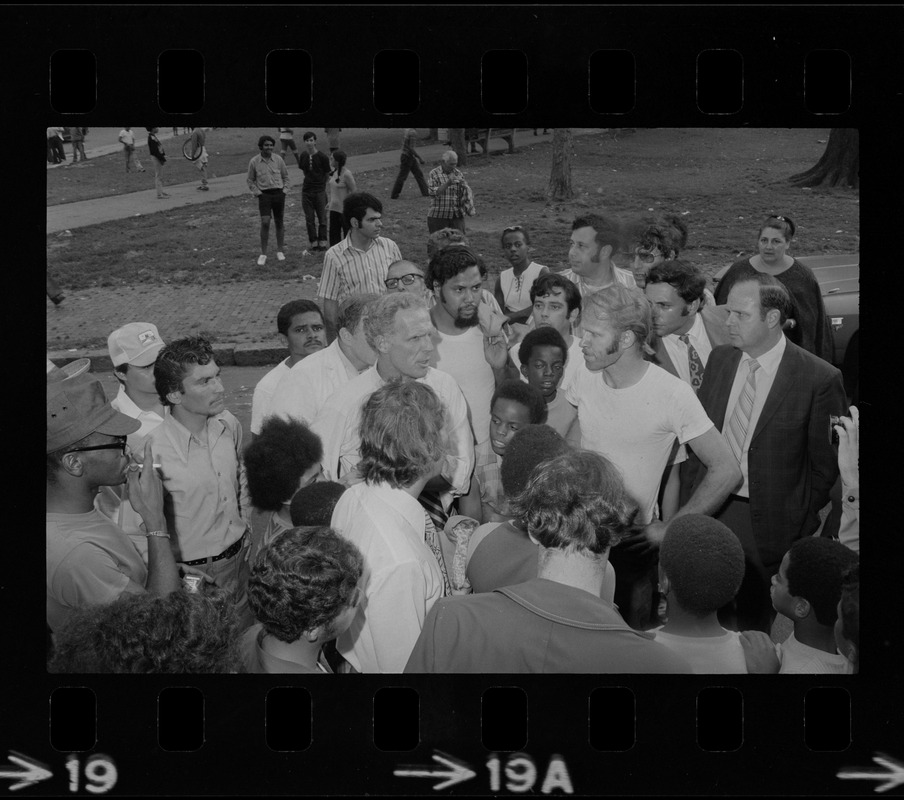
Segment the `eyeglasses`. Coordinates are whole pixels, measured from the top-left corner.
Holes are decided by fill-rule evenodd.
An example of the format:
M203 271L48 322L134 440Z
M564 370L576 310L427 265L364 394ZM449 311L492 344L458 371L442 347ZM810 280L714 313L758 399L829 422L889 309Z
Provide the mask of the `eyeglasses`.
M634 255L643 263L648 264L652 264L661 254L656 251L651 251L637 250Z
M115 443L77 448L67 451L70 452L80 452L101 450L114 449L119 449L124 456L128 447L127 438L123 437Z
M424 276L417 273L411 273L395 278L388 278L384 280L385 286L390 289L396 289L400 281L403 285L408 286L414 284L416 280L424 280Z

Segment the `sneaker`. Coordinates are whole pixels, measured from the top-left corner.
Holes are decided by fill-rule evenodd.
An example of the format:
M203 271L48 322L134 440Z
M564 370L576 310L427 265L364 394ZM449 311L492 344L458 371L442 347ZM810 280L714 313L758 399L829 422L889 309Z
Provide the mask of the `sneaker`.
M54 296L51 299L55 306L59 306L66 297L61 293Z
M267 256L262 254L263 255L260 255L257 261L257 265L259 266L263 266L266 264Z
M202 191L208 191L209 189L210 188L206 185L202 185L196 188L199 190Z
M320 248L320 249L324 251L328 249L329 245L328 241L324 240L319 242Z
M285 254L281 251L277 251L276 258L277 256L277 260L281 262L286 260Z

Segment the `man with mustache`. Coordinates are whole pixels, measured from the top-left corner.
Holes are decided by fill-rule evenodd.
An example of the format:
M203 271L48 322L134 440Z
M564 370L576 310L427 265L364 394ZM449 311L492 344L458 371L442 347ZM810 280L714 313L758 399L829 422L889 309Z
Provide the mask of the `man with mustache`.
M494 336L480 327L478 310L482 301L483 282L487 274L483 261L469 246L454 246L442 250L430 261L425 278L426 287L433 292L435 303L429 312L437 334L435 348L436 368L454 377L468 403L473 431L478 445L488 440L491 399L498 384L505 380L507 353L505 339L500 330Z

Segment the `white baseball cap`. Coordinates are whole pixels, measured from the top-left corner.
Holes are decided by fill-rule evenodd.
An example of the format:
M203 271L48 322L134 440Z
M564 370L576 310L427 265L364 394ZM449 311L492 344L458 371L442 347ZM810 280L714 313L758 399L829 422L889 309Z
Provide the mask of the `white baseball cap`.
M135 322L126 325L114 331L108 338L108 348L111 359L114 366L129 364L139 367L149 366L155 361L164 344L155 325L144 322Z

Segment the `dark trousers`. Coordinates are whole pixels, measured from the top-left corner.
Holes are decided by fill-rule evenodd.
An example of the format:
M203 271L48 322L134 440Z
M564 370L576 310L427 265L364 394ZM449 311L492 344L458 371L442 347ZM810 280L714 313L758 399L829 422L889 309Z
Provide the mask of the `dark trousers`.
M341 212L333 211L329 211L329 243L331 247L340 242L349 232L349 228L345 223L344 217Z
M754 536L750 514L750 504L746 499L731 495L719 511L713 516L733 531L741 543L745 556L745 571L743 581L734 601L719 611L719 618L724 627L736 630L759 630L769 633L775 615L771 601L770 587L772 574L776 572L779 565L773 564L765 565L761 560Z
M429 196L428 188L424 176L416 159L403 157L400 163L400 169L391 193L391 198L394 199L398 198L406 181L409 174L413 175L423 196Z
M316 193L307 193L302 191L302 206L305 217L308 237L311 244L315 244L319 241L327 241L326 206L326 191L320 191Z

